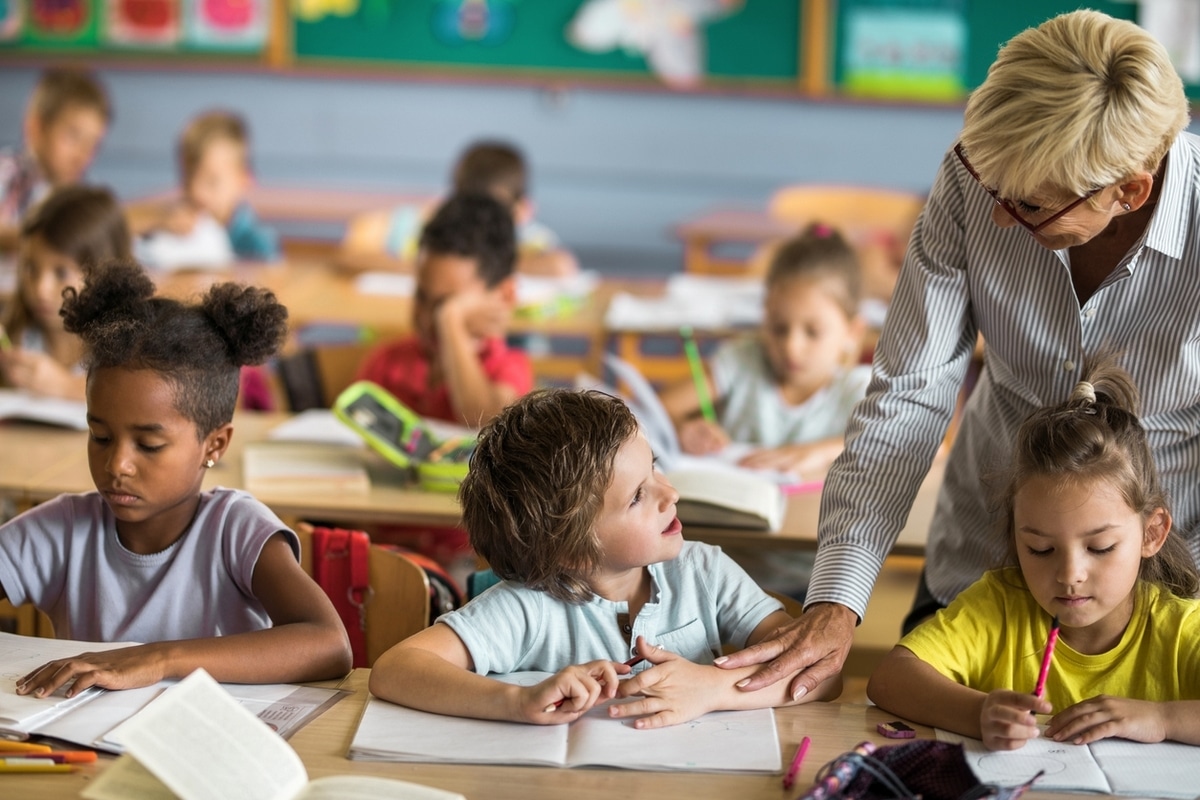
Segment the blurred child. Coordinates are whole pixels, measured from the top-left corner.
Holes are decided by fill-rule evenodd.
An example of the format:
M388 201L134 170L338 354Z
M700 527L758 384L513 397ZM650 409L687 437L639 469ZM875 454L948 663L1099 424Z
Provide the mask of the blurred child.
M0 351L0 376L5 384L39 394L83 401L86 380L80 364L84 344L78 336L65 330L60 312L64 290L80 288L88 271L110 260L127 260L130 256L130 236L122 210L112 194L106 188L75 185L57 189L27 215L22 225L16 292L0 320L11 344Z
M1040 734L1034 712L1053 715L1043 734L1057 741L1082 744L1113 736L1145 743L1168 740L1200 745L1200 653L1194 645L1200 635L1200 601L1194 599L1200 585L1194 560L1176 532L1143 426L1137 418L1138 394L1128 374L1101 355L1064 404L1036 411L1020 427L1010 466L1002 476L1003 506L1014 565L987 573L940 612L905 636L878 667L867 686L870 699L893 714L981 739L990 750L1014 750ZM1061 626L1043 697L1033 694L1053 620Z
M208 225L224 231L229 249L235 258L268 261L278 259L281 254L277 232L259 221L246 199L253 182L248 127L241 116L227 111L210 111L193 118L184 129L178 144L178 157L182 188L182 200L159 211L156 218L134 222L140 233L166 232L169 245L163 246L152 237L151 246L145 252L150 261L157 262L156 254L160 249L168 260L186 262L189 248L194 251L193 257L206 261L218 258L218 248L209 244ZM171 241L169 237L180 237L184 242Z
M699 455L716 452L735 440L761 447L742 461L745 466L793 472L800 476L821 476L842 450L844 432L854 405L865 395L870 368L858 364L864 325L858 313L861 290L858 258L840 235L827 225L816 223L777 250L767 275L764 317L758 335L722 344L711 360L707 387L717 414L717 422L705 420L694 380L664 392L663 402L675 423L684 452Z
M505 334L515 300L513 222L506 208L487 194L467 194L450 197L423 228L417 264L417 283L413 306L413 335L374 349L363 362L357 378L376 382L420 415L479 428L533 386L532 366L525 353L507 348Z
M153 283L136 264L113 264L90 272L80 293L69 290L63 309L66 330L84 339L88 372L88 459L97 492L62 496L38 506L0 528L0 596L17 605L32 603L51 617L58 637L99 642L134 641L146 644L52 661L17 680L17 693L45 696L70 683L69 696L93 685L114 689L138 687L185 676L201 666L221 681L241 683L299 682L339 677L351 667L346 631L325 593L299 568L299 539L270 510L242 490L200 490L205 474L227 453L241 365L262 362L278 348L286 333L286 311L267 290L227 283L213 286L198 306L153 296Z
M108 96L103 86L91 72L76 68L51 68L43 72L31 96L24 120L25 153L9 151L0 152L0 253L11 252L17 248L20 222L27 211L54 188L80 182L92 161L110 123L112 114Z
M520 151L509 143L494 141L480 141L471 145L459 158L453 170L452 187L454 193L489 193L511 210L516 227L518 251L516 271L522 274L556 276L572 275L579 271L574 255L564 248L551 230L534 219L534 206L528 195L526 162ZM397 262L413 264L416 259L422 228L431 212L430 208L414 205L404 205L389 211L372 213L351 222L343 243L347 265L363 268L397 266Z
M646 729L681 723L713 710L787 705L786 680L759 692L740 692L735 686L757 668L731 671L712 666L725 644L741 647L755 643L792 618L714 546L683 541L675 507L679 495L656 469L649 444L623 401L601 393L544 389L510 405L481 432L468 475L460 489L464 523L475 549L504 581L381 656L372 669L370 690L381 698L435 713L541 724L570 723L605 698L643 696L609 710L610 717L638 717L633 726ZM527 670L554 672L552 677L534 686L507 685L481 676ZM833 678L804 700L831 699L840 691L840 678ZM646 659L629 680L617 680L632 670L622 662L632 656Z

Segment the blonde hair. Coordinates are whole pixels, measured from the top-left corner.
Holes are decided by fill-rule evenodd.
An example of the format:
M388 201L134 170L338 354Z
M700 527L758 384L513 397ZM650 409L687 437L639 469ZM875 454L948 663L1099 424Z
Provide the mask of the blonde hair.
M184 129L178 144L178 159L182 181L185 186L190 182L201 162L207 149L212 143L223 140L233 142L243 148L244 162L249 170L249 134L247 125L241 115L228 111L217 110L204 113L193 118Z
M1169 511L1169 502L1162 485L1144 429L1138 420L1139 394L1130 375L1117 364L1115 353L1105 348L1085 365L1085 375L1065 403L1040 409L1028 417L1018 431L1011 465L999 478L1011 559L1015 561L1013 500L1021 487L1032 478L1045 475L1066 484L1084 484L1105 480L1120 492L1127 506L1145 519L1159 508ZM1141 561L1140 577L1182 597L1194 597L1200 587L1196 564L1179 534L1171 530L1158 553Z
M983 84L971 94L966 107L961 143L984 184L1011 198L1029 198L1048 185L1078 197L1098 187L1112 186L1140 172L1154 172L1189 119L1189 108L1182 84L1164 47L1138 25L1087 9L1061 15L1020 33L1002 47Z

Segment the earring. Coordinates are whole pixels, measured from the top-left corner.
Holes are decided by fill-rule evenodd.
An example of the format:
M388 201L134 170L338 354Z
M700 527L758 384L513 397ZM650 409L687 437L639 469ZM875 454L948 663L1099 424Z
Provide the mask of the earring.
M1127 212L1131 211L1131 206L1130 204L1126 202L1122 202L1121 205L1123 209Z
M216 465L216 461L210 458L203 463L203 466L207 469L211 469Z

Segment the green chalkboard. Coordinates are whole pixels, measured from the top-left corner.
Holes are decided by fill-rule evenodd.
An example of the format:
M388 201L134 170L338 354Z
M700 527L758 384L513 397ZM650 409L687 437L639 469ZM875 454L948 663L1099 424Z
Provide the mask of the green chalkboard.
M593 52L571 43L567 32L586 0L298 0L293 0L293 44L296 63L340 61L499 77L535 75L552 78L645 78L655 74L646 53L617 46ZM703 48L702 63L707 82L764 82L795 88L800 75L801 0L745 0L741 7L698 24L699 40Z
M1116 0L838 0L831 38L834 53L833 88L841 93L853 96L899 99L960 100L972 89L982 83L1001 46L1022 30L1035 26L1056 15L1082 8L1091 8L1121 19L1136 20L1137 3ZM1200 98L1200 86L1188 85L1188 97Z

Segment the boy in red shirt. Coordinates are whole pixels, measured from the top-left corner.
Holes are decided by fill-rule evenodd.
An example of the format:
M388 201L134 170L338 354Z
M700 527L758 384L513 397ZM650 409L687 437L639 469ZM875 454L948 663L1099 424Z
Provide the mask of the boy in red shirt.
M516 297L514 270L516 255L514 225L510 212L498 201L484 194L458 194L445 201L422 231L416 271L417 286L413 304L413 335L375 348L360 367L358 378L378 383L419 415L476 427L486 424L504 407L533 388L532 366L525 353L507 348L505 335Z

